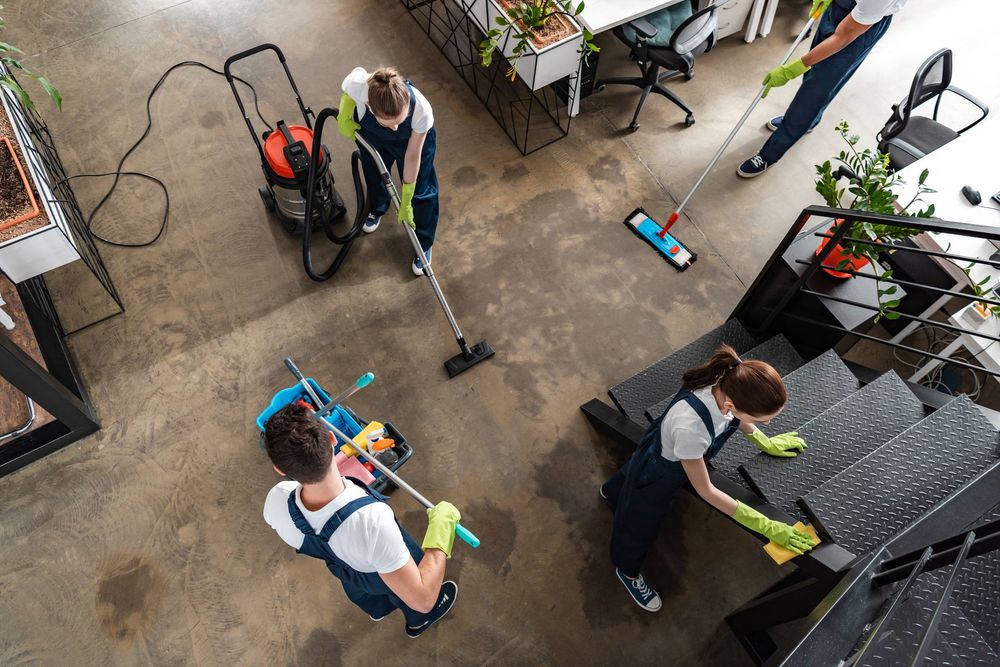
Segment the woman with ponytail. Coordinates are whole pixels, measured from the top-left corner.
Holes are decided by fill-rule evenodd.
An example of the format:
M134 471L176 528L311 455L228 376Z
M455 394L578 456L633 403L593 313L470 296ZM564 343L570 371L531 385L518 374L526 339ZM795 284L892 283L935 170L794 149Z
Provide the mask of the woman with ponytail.
M438 220L438 182L434 165L436 134L432 109L427 99L392 67L382 67L371 73L358 66L343 81L338 117L338 127L341 134L353 141L359 129L366 141L377 150L389 171L396 163L402 182L400 207L397 213L397 221L412 227L429 262ZM365 150L360 150L368 195L369 212L363 227L365 234L376 231L390 204L389 195L372 158ZM423 275L422 259L414 256L411 268L415 275Z
M657 612L663 604L656 592L642 578L640 567L677 490L688 482L706 502L750 529L799 554L812 548L811 536L789 525L771 520L721 491L712 484L706 465L737 429L761 450L774 456L794 456L805 448L805 442L793 432L768 438L757 428L757 424L766 425L782 410L787 400L786 390L780 376L772 366L757 360L742 361L731 347L723 344L704 365L690 369L684 374L682 387L663 414L651 424L629 462L601 487L600 493L615 511L611 553L617 575L638 605L648 611Z

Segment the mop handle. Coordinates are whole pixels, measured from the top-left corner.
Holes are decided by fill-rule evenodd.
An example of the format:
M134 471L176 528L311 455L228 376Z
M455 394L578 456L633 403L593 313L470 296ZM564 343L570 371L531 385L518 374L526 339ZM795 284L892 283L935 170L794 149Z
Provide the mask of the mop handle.
M766 84L762 84L760 89L751 103L710 161L705 169L681 203L669 217L667 222L658 234L661 239L665 237L668 231L677 220L691 198L699 188L704 180L717 163L720 158L762 98L764 93L767 88ZM800 44L821 13L819 10L815 14L811 15L808 21L793 43L781 62L781 66L785 64L793 54Z
M332 412L335 406L341 403L361 389L367 386L375 379L374 373L368 372L358 378L355 383L332 399L317 412L317 416L323 417ZM291 360L286 359L286 363Z
M456 320L433 273L431 265L420 244L413 229L409 225L403 224L407 235L416 254L421 260L424 272L429 279L436 296L443 309L456 338L464 344L464 337ZM381 156L358 131L355 131L355 140L369 155L373 159L392 202L398 212L401 206L399 195L391 176Z
M384 475L426 508L430 509L435 505L373 456L364 447L354 446L355 450ZM285 358L285 364L308 394L315 405L324 405L322 401L294 363L290 358ZM474 548L479 547L481 543L478 537L460 524L456 524L455 531L457 536ZM347 443L352 443L353 440L324 418L317 417L320 422L338 438ZM312 411L315 417L316 411Z

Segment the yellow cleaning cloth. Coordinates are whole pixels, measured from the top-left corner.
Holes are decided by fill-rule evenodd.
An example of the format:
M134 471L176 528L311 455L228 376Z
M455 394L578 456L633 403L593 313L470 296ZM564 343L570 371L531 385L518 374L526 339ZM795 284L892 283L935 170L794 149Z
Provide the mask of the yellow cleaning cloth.
M352 442L356 444L358 448L367 450L368 446L367 435L372 432L378 430L383 429L384 425L376 421L371 421L361 432L352 438ZM347 456L353 456L357 455L353 448L345 444L340 450Z
M794 552L787 549L772 541L763 547L766 553L779 565L784 563L799 555ZM812 536L814 545L819 544L820 540L814 527L810 525L805 525L800 521L793 525L797 529L806 532Z

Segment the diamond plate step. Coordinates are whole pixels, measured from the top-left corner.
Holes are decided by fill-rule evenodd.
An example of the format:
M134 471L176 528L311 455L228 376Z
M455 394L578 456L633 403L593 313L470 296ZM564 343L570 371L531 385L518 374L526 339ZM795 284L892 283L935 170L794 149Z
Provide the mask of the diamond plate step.
M783 335L779 334L740 354L743 359L755 359L764 361L776 369L780 375L784 376L806 363ZM648 421L652 421L662 415L672 399L672 394L646 410L645 416ZM680 382L674 391L680 388Z
M674 394L680 388L682 374L688 369L704 363L721 344L728 344L741 354L755 345L754 339L736 319L729 319L722 325L609 389L609 395L617 407L630 418L640 424L647 424L645 413L647 408Z
M922 404L895 372L889 371L796 429L807 444L806 450L793 458L781 458L758 453L738 469L751 485L761 490L768 501L781 507L793 516L800 515L796 500L926 417ZM766 433L779 433L767 426Z
M804 500L836 542L848 550L860 555L873 550L936 504L950 495L987 467L997 462L1000 435L966 396L960 396L948 404L804 496ZM866 422L855 428L868 428Z
M953 592L953 599L976 628L995 653L1000 654L1000 549L974 557L969 560L958 577ZM1000 519L1000 503L980 520L966 529L974 529L976 525Z
M793 371L783 378L788 396L788 401L784 409L767 427L767 432L776 434L796 430L802 425L840 401L858 389L860 383L834 351L829 350ZM737 471L738 466L755 456L758 450L737 433L712 461L712 467L741 483L745 482Z
M908 595L861 663L865 667L893 667L910 664L926 631L927 626L943 592L946 579L950 570L946 568L920 575ZM952 596L942 614L937 630L937 636L922 665L982 667L996 667L998 660L997 654L981 635L959 607ZM973 561L967 561L962 568L969 565Z

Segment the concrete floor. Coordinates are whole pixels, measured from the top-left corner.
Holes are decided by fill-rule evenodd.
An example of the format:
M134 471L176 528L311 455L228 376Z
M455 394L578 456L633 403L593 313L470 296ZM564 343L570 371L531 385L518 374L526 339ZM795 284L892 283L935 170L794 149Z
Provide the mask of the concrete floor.
M998 105L996 40L975 0L953 0L946 12L927 0L915 0L828 113L827 121L767 177L738 183L731 170L764 139L763 121L791 99L793 86L767 98L690 208L694 222L677 231L701 256L693 270L678 275L620 226L621 217L636 204L664 214L685 191L755 91L758 79L784 51L805 3L787 3L770 37L748 46L730 38L700 63L696 79L675 86L696 110L698 124L683 130L683 115L660 99L651 100L637 134L623 134L636 94L610 90L587 101L568 138L524 159L394 0L189 2L8 1L6 38L32 54L31 63L58 84L66 100L64 113L46 113L70 173L108 170L141 130L148 88L171 63L192 58L220 66L227 55L267 40L284 48L305 100L317 109L337 101L339 81L354 64L398 63L436 106L443 216L434 264L470 339L488 338L497 358L449 382L440 364L456 351L427 284L410 276L405 238L392 223L360 242L335 281L317 286L302 275L297 248L264 213L254 191L261 180L249 139L224 81L201 70L177 71L153 102L154 130L127 167L158 174L170 187L173 218L162 242L143 250L101 249L128 308L125 315L72 337L72 347L104 425L99 433L2 480L0 498L0 664L587 664L748 664L721 618L786 572L769 563L754 540L687 496L680 498L645 569L664 597L665 610L653 616L635 608L615 581L607 554L611 519L595 488L628 455L594 435L577 406L724 320L798 210L812 201L812 165L840 150L831 126L845 115L866 138L875 134L925 55L946 44L956 50L955 83ZM371 369L379 380L350 403L364 416L393 421L413 442L417 453L403 471L427 496L454 501L484 544L476 553L458 545L448 570L462 591L452 616L418 642L405 641L399 617L374 625L345 599L320 562L294 555L260 519L262 500L276 478L259 449L253 419L275 390L291 383L280 359L287 354L332 389ZM143 184L127 183L96 226L111 237L147 238L161 207L159 193ZM260 91L266 116L291 118L294 107L274 66L243 68ZM420 536L426 523L417 505L398 493L391 502L404 525ZM629 72L623 49L606 39L602 73ZM347 189L346 145L330 130L339 181ZM99 184L82 182L77 192L86 209L100 198Z

